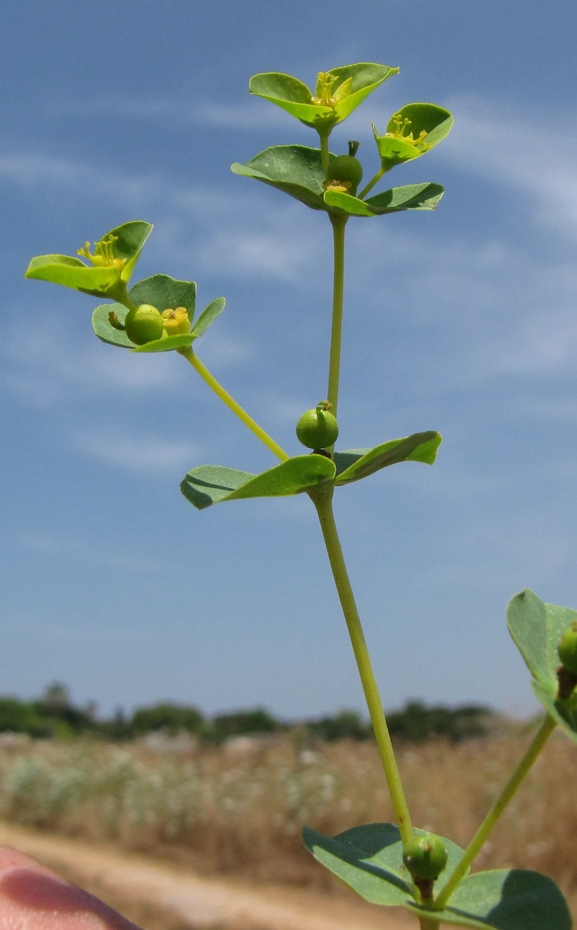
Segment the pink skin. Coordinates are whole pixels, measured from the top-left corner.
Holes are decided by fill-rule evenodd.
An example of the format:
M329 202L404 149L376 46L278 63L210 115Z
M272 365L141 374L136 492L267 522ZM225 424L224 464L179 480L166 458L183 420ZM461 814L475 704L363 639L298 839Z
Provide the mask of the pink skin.
M25 855L5 847L0 847L0 930L140 930L135 925L98 899L65 880Z

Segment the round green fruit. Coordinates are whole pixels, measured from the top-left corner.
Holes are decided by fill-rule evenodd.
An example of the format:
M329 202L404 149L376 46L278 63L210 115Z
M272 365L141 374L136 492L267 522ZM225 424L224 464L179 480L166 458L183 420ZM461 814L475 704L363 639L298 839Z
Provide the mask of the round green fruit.
M160 313L154 306L147 304L143 304L128 312L124 323L127 335L131 341L138 345L143 345L149 342L162 338L163 334L164 326L162 317Z
M558 653L562 664L565 669L575 675L577 675L577 622L573 622L563 634L558 645Z
M333 158L330 162L327 171L327 181L339 181L345 185L350 183L350 193L355 194L363 175L363 169L359 160L355 157L351 155L343 155Z
M321 405L304 413L297 422L296 431L297 437L304 446L311 449L323 449L333 444L338 437L339 429L336 419L330 412Z
M448 852L441 838L431 833L425 833L413 837L404 850L403 855L403 862L415 881L435 881L446 866L448 858Z

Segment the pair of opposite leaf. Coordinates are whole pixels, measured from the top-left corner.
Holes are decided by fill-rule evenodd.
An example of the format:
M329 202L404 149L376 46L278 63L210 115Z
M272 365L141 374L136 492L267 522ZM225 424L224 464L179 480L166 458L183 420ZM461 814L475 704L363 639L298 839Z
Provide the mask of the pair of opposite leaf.
M158 352L190 347L203 333L224 308L225 298L218 298L205 309L193 326L196 301L196 286L194 282L176 280L167 275L158 274L142 280L128 290L129 281L142 249L152 229L152 225L143 221L132 221L114 228L97 242L92 253L88 242L77 252L91 264L71 256L52 254L32 258L25 277L60 284L93 296L108 298L115 302L97 306L92 315L93 330L102 341L138 352ZM151 338L142 339L138 331L147 333Z
M297 145L275 146L265 150L244 165L236 163L232 166L233 172L254 178L284 191L314 209L323 209L335 215L373 216L404 210L430 210L435 208L444 191L440 185L427 183L395 188L367 199L366 195L382 175L396 166L421 156L438 144L451 130L454 118L445 108L429 103L413 103L405 106L391 117L383 134L379 134L373 122L373 132L380 161L380 169L370 183L356 196L363 168L355 157L356 149L349 149L349 156L338 156L328 152L328 162L323 163L321 150ZM282 73L266 73L254 75L249 84L250 92L270 101L318 132L321 139L326 139L334 126L341 122L375 89L400 69L372 63L358 63L319 73L314 93L298 79ZM341 179L338 175L338 163L344 164L351 155L356 162L361 175L356 178L345 172Z

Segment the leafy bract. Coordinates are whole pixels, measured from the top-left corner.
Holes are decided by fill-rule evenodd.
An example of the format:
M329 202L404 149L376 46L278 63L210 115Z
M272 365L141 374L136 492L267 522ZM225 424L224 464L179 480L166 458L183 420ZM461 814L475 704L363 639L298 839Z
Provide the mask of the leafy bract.
M306 847L318 861L366 900L374 904L405 906L414 902L411 878L402 861L402 846L398 826L386 823L374 823L350 829L331 839L307 827L303 831L303 841ZM447 868L452 870L460 859L463 852L456 844L443 838L449 855Z
M511 599L507 609L507 620L510 633L521 653L534 679L532 683L535 693L545 708L573 741L577 741L577 692L565 700L557 700L558 688L557 671L560 665L557 649L560 638L567 628L577 620L577 610L544 603L532 590L526 589Z
M225 298L217 298L207 306L200 316L192 330L192 334L195 339L201 337L220 313L223 311L226 303Z
M389 441L372 449L363 449L335 452L334 457L336 468L336 474L335 485L342 485L365 478L379 470L388 466L405 461L414 461L432 465L435 460L438 449L442 441L441 435L434 431L426 431L402 438Z
M107 247L108 257L94 254L94 264L88 265L77 257L55 254L39 256L32 258L24 277L60 284L96 296L115 296L122 292L131 275L142 248L152 229L152 225L142 221L131 221L111 230L97 243L97 247L103 242Z
M536 872L511 869L481 872L465 876L443 909L417 904L412 894L410 877L402 862L402 846L398 828L391 824L370 824L348 830L331 839L308 828L303 831L304 844L318 861L367 901L386 906L402 906L417 915L435 922L484 930L571 930L571 917L563 896L552 880ZM443 838L449 855L447 867L443 874L450 875L464 852L450 840Z
M253 178L285 192L314 209L320 210L326 209L323 198L324 191L323 186L324 176L320 150L299 145L283 145L267 148L244 165L235 162L230 168L234 173Z
M512 869L502 869L475 873L464 878L452 895L448 903L441 911L412 902L405 906L419 916L436 920L442 925L446 924L473 928L477 930L549 930L572 930L572 920L566 901L556 884L549 878L535 871Z
M373 131L383 169L388 170L397 165L424 155L447 136L453 125L454 119L450 112L444 108L430 103L413 103L405 106L391 117L384 134L380 136L373 122Z
M196 295L196 282L181 281L164 274L157 274L143 280L134 285L127 294L132 304L139 305L145 303L153 305L161 312L169 308L182 307L186 308L191 324L194 318ZM193 333L171 336L148 343L143 346L135 346L123 330L115 328L111 321L111 313L122 326L129 311L124 305L117 303L110 303L97 306L92 315L92 323L95 334L103 341L110 344L139 351L151 352L164 351L191 345L196 337Z
M398 73L399 69L373 63L358 63L331 69L329 72L319 73L314 95L303 82L290 75L276 72L260 73L253 76L249 84L250 93L264 98L280 107L309 126L325 132L344 119L377 87L392 75Z
M259 475L218 466L200 466L188 472L181 484L181 490L184 495L199 511L218 502L245 498L289 496L306 491L334 478L335 466L331 460L321 455L312 454L292 458L281 464Z
M323 183L325 179L320 149L297 145L282 145L267 148L245 164L234 163L230 168L234 173L261 181L290 195L313 209L359 216L374 216L406 210L431 210L436 207L444 192L443 186L432 183L413 184L388 190L363 201L349 194L324 188ZM329 159L333 160L336 156L330 152Z
M325 191L323 199L326 205L333 211L346 213L358 216L375 216L408 210L430 211L436 208L444 193L444 188L440 185L434 183L427 182L423 183L408 185L391 189L378 194L366 200L362 200L349 194L331 190Z
M557 672L560 662L557 650L559 639L571 623L577 621L577 611L545 603L530 589L525 589L510 600L507 610L507 622L510 633L534 678L543 684L557 687Z

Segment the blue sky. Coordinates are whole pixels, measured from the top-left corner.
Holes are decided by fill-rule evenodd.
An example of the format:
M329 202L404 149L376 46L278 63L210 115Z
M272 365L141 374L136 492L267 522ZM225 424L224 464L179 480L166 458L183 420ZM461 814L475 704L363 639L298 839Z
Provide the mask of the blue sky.
M377 166L369 121L383 128L391 114L408 101L428 100L451 108L457 120L451 136L424 158L393 170L391 185L434 180L448 189L438 210L349 222L344 363L340 417L342 448L363 447L423 429L438 429L446 437L436 466L398 465L338 493L337 515L386 707L398 706L410 697L452 703L478 701L521 714L534 709L526 671L505 630L505 604L521 587L531 586L547 601L575 607L577 408L577 146L575 41L577 8L567 0L543 3L448 0L362 0L318 6L307 3L120 0L89 4L3 2L0 182L3 221L0 231L4 321L0 352L2 483L0 618L3 675L0 692L30 697L56 678L68 683L77 702L95 698L104 712L165 699L197 704L208 712L260 704L287 718L362 707L360 688L308 498L231 503L199 514L179 495L179 480L194 465L213 462L257 472L275 462L217 401L178 355L134 356L98 342L89 326L93 298L21 277L32 254L69 253L123 221L140 218L156 224L133 280L159 271L198 282L200 308L224 294L228 307L198 347L199 357L289 452L298 453L294 422L326 393L332 243L327 218L272 189L230 174L229 166L277 143L315 144L316 135L277 108L246 93L250 75L263 70L287 71L310 84L318 71L364 59L401 67L330 139L333 151L357 137L367 178Z

